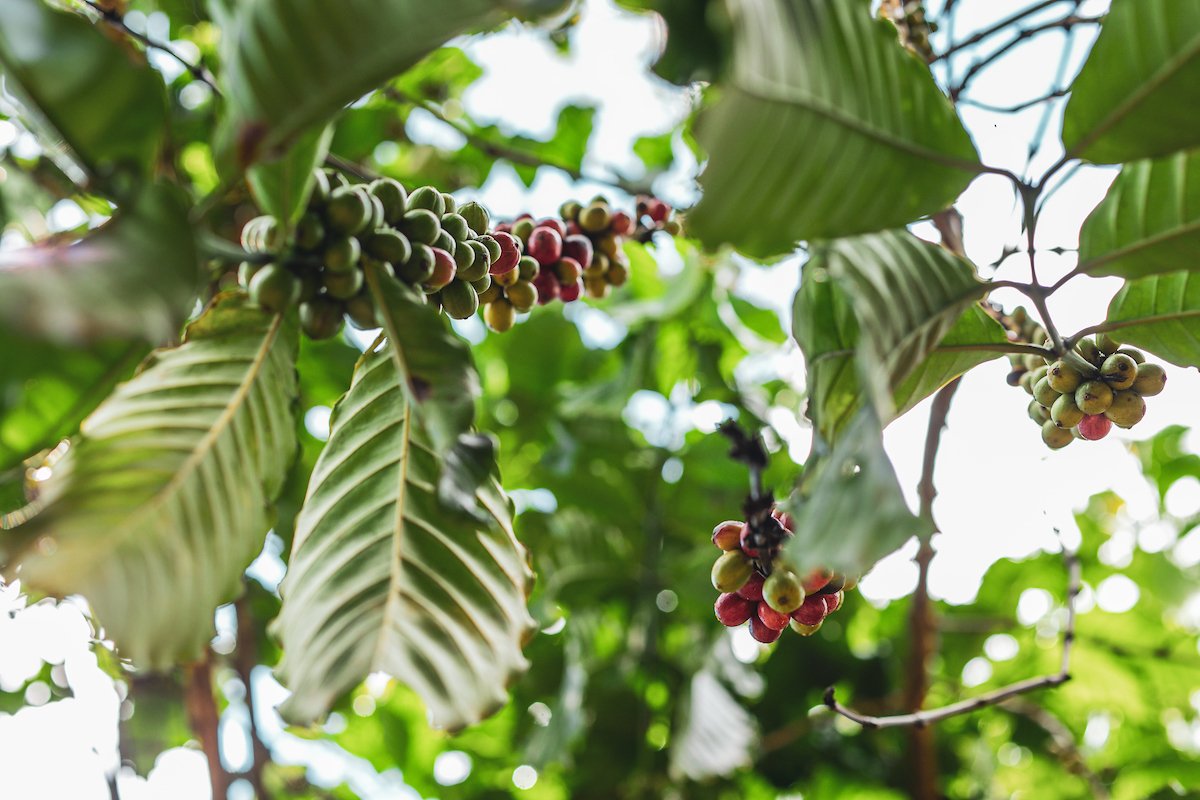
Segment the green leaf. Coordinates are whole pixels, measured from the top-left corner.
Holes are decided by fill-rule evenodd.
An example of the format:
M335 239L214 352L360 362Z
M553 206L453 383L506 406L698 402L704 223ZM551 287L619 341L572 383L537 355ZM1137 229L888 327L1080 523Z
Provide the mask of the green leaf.
M1200 367L1200 272L1183 271L1138 279L1126 283L1110 303L1104 328L1111 331L1118 340L1146 350L1181 367Z
M673 151L674 130L658 135L640 137L635 140L632 147L634 154L638 156L649 172L653 173L665 171L671 167L674 158Z
M194 301L199 278L197 255L183 197L175 187L164 184L148 187L128 208L120 210L111 221L71 245L53 241L0 254L0 320L10 328L59 341L88 341L104 335L139 337L155 343L174 338Z
M503 6L483 0L449 0L439 3L399 0L382 6L373 0L347 0L332 5L321 0L245 0L228 8L219 5L213 8L222 31L223 86L229 109L223 162L232 154L242 167L279 148L304 131L328 121L339 110L406 69L450 39L471 30L493 26L507 17Z
M884 423L907 410L959 372L995 357L995 351L963 348L1006 342L999 326L975 315L960 318L987 289L968 262L900 230L839 240L817 249L804 269L794 308L793 332L809 364L810 416L824 436L831 439L857 414L864 380L884 395L873 401ZM947 347L932 364L928 361L936 346Z
M528 666L520 648L534 627L524 605L532 577L523 549L512 534L512 510L489 464L490 478L475 490L488 519L484 521L440 502L437 485L442 467L428 433L410 402L391 344L363 355L349 390L335 408L331 436L314 469L305 504L298 521L295 547L282 590L284 605L275 628L285 651L279 675L294 693L280 710L289 721L308 722L326 713L335 701L374 671L385 671L413 687L424 698L434 725L457 729L495 713L507 700L506 688Z
M760 307L730 293L728 297L730 305L740 322L760 337L770 342L781 344L787 341L788 335L784 330L777 313L773 310Z
M262 161L253 166L247 173L247 179L257 202L262 211L280 220L290 229L303 213L314 183L313 169L323 163L333 136L333 125L327 125L310 130L301 136L285 155L272 161Z
M1090 275L1112 275L1130 278L1194 267L1194 255L1200 245L1200 150L1151 161L1145 160L1125 165L1104 199L1085 221L1080 236L1080 261L1077 272Z
M682 716L677 726L678 733L672 738L670 754L671 772L676 776L685 776L694 782L730 774L751 764L759 736L754 718L728 691L711 671L703 669L692 676L686 704L682 704Z
M444 318L434 307L427 304L420 292L373 267L368 267L366 274L368 289L375 300L383 330L393 346L388 349L388 355L394 362L395 372L407 398L422 421L431 445L440 457L444 457L470 428L474 417L474 403L480 392L479 381L468 344L448 327Z
M0 536L0 564L9 578L19 575L26 585L54 595L83 594L123 656L154 670L194 657L212 635L213 610L239 593L241 573L259 552L272 517L271 508L296 449L294 420L296 328L291 322L262 312L240 295L226 294L190 327L183 345L154 352L134 378L119 387L82 425L81 434L38 489L49 505L28 523Z
M53 138L60 138L91 175L107 181L119 170L133 168L138 178L150 175L163 136L167 117L166 94L160 75L145 63L144 57L128 46L123 46L79 15L55 10L41 0L6 0L0 7L0 64L18 86L14 87L28 100L36 121L51 129Z
M764 257L790 251L797 240L836 237L895 227L947 206L980 170L974 147L950 104L936 86L926 66L902 46L892 23L872 18L866 0L738 0L733 4L735 40L733 76L721 87L716 106L700 115L698 138L711 156L701 179L705 196L689 217L689 226L709 247L728 242L753 256Z
M1200 0L1114 0L1095 44L1074 83L1064 114L1062 138L1068 155L1100 163L1117 163L1165 155L1200 144L1200 16Z
M804 573L816 568L829 568L852 575L860 575L913 536L926 530L928 526L912 514L905 501L893 467L883 448L880 422L871 406L863 406L828 454L809 458L800 486L782 506L793 516L795 535L785 544L785 555Z
M531 156L539 163L533 164L510 161L514 169L527 186L531 186L540 165L549 164L570 172L578 173L582 166L593 127L596 108L568 105L559 112L554 135L546 141L520 136L510 138L513 149ZM490 141L505 141L497 126L489 126L481 130L484 136Z

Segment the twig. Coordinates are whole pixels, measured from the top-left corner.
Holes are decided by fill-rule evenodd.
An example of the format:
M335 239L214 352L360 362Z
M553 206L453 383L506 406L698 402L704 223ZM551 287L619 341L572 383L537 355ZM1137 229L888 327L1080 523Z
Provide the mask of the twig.
M929 63L934 63L947 58L951 55L978 43L1004 30L1010 26L1042 10L1066 1L1067 0L1044 0L1040 3L1024 9L989 27L979 31L963 40L954 44L941 53L933 56ZM1074 5L1076 9L1081 4L1080 0L1075 0ZM950 10L949 4L947 4L946 12Z
M324 162L326 167L347 173L365 182L372 181L380 177L380 174L364 166L351 161L335 154L329 153L326 157Z
M1007 699L1045 688L1056 687L1071 679L1069 670L1070 656L1075 636L1076 600L1080 590L1081 578L1079 561L1075 552L1064 548L1063 555L1067 567L1068 583L1066 600L1067 620L1064 632L1060 667L1057 672L1016 682L991 692L939 708L898 715L880 717L862 714L841 704L836 699L834 686L827 687L823 703L835 712L869 729L878 729L911 726L924 726L956 716L998 704Z
M234 657L234 667L244 687L249 723L249 732L252 744L252 760L247 777L255 793L256 800L270 800L271 796L263 782L263 771L271 759L271 753L261 738L256 717L252 671L257 662L257 633L254 623L254 618L247 605L247 597L244 593L235 604L237 619L237 642Z
M1070 90L1060 88L1039 97L1010 106L997 106L968 98L959 98L958 103L967 105L998 114L1014 114L1052 100L1066 96Z
M161 51L176 61L196 79L208 85L215 95L222 96L213 75L200 63L191 63L168 44L156 40L130 27L120 12L113 8L106 7L93 0L82 0L82 2L98 14L102 20L149 48Z
M213 689L211 653L206 647L204 657L185 668L185 703L191 728L200 742L208 764L213 799L226 797L230 781L221 761L219 741L219 715Z
M1052 744L1049 750L1061 760L1068 771L1081 777L1089 783L1094 800L1109 800L1111 795L1107 786L1087 764L1077 745L1074 735L1061 720L1041 706L1021 698L1011 698L1001 703L1001 707L1010 712L1021 715L1041 727L1051 738Z
M1053 30L1062 30L1068 33L1075 25L1099 24L1104 16L1082 17L1072 14L1064 18L1018 31L1012 39L994 51L972 63L958 83L951 87L949 92L951 100L956 100L968 87L970 83L981 71L1020 44L1032 38L1038 34Z

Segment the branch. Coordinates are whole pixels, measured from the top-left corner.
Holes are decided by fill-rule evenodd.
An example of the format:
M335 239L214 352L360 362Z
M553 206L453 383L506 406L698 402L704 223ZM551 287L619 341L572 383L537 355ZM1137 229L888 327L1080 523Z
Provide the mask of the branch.
M1019 681L988 693L939 708L898 715L881 717L862 714L839 703L835 697L835 689L832 685L825 691L824 704L835 712L869 729L877 729L913 726L920 727L983 708L997 705L1007 699L1045 688L1056 687L1070 680L1069 665L1071 651L1075 636L1076 602L1081 580L1079 560L1075 552L1064 547L1063 554L1068 574L1068 585L1066 598L1067 620L1064 632L1060 668L1056 673Z
M935 63L1003 31L1010 26L1042 10L1058 4L1065 0L1044 0L1040 3L1027 8L989 27L981 30L963 40L952 45L943 52L932 57L929 63ZM1074 5L1076 9L1081 4L1080 0L1075 0ZM950 11L948 3L946 11Z
M221 762L219 740L219 714L213 690L211 651L206 648L203 657L185 668L185 703L191 729L200 741L208 763L212 795L214 799L226 797L230 779Z
M1055 99L1066 96L1070 90L1062 87L1037 98L1013 105L1007 106L997 106L967 98L959 98L958 103L1000 114L1013 114Z
M98 14L103 21L141 43L148 48L161 51L176 61L196 79L208 85L215 95L219 97L221 93L212 74L200 63L194 64L186 59L168 44L156 40L130 27L118 9L104 6L94 0L81 0L90 8Z
M1021 30L1009 41L994 51L972 63L958 83L950 88L949 93L951 99L957 101L959 97L968 87L972 79L988 66L1022 43L1041 33L1053 30L1068 32L1076 25L1099 24L1103 19L1103 15L1092 17L1080 17L1073 13L1066 17L1053 21Z
M244 687L249 721L249 732L252 744L252 761L246 777L253 788L257 800L270 800L271 795L263 783L263 772L266 766L271 760L271 753L264 743L259 733L256 715L252 674L253 667L257 664L257 633L254 623L254 618L247 605L247 597L244 593L235 604L237 619L237 642L234 657L234 667Z

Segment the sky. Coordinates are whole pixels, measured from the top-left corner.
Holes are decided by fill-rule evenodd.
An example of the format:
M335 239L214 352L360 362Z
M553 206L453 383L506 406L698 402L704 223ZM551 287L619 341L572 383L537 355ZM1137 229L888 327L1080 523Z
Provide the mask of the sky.
M1006 384L1007 362L1001 358L968 373L954 401L935 476L940 491L933 510L940 529L930 576L930 594L953 604L970 602L991 562L1059 548L1055 527L1069 544L1079 536L1072 516L1092 495L1111 488L1126 500L1122 526L1101 555L1115 565L1130 557L1134 547L1163 550L1175 541L1172 519L1200 512L1200 482L1181 480L1167 497L1167 517L1160 520L1156 499L1126 445L1174 424L1194 425L1200 373L1170 368L1168 392L1149 400L1149 414L1136 429L1050 453L1026 415L1027 394ZM630 149L633 139L670 130L691 110L692 94L650 77L646 69L661 45L662 27L653 18L620 11L607 0L589 0L566 58L535 33L515 27L460 43L487 72L466 94L463 104L475 118L514 133L548 137L563 103L597 104L599 112L584 169L591 174L639 174L642 165ZM14 797L108 798L104 775L116 766L116 727L124 699L96 665L84 602L42 603L26 608L14 586L0 591L0 627L0 689L13 692L49 663L53 682L71 687L74 697L48 704L49 686L35 681L25 695L29 705L14 715L0 714L0 774ZM308 765L311 780L326 786L346 781L362 798L417 798L396 769L381 773L329 743L304 740L286 733L273 709L287 694L263 667L253 676L264 734L280 762ZM1037 133L1042 107L1007 116L965 105L959 110L986 163L1036 177L1062 154L1057 139L1063 102L1058 100L1033 164L1027 164L1029 144ZM976 81L966 97L1002 107L1043 95L1056 86L1064 37L1051 34L1016 48ZM1021 242L1019 211L1006 179L984 174L960 198L967 254L978 266L994 263L1007 245ZM482 200L501 218L524 211L549 215L565 199L612 191L602 184L572 184L563 174L544 169L529 190L508 167L499 164L485 186L458 194ZM1080 225L1117 173L1113 168L1087 167L1063 174L1039 225L1037 247L1076 247ZM122 797L203 800L210 794L200 751L179 747L163 754L147 780L125 770L117 777ZM695 404L682 390L667 397L641 392L631 400L625 417L655 443L678 433L662 421L709 431L725 412L714 403ZM1099 321L1120 281L1076 279L1051 299L1051 312L1064 333ZM929 401L890 425L884 439L910 503L915 505ZM801 264L796 257L768 267L745 264L737 291L787 317ZM883 604L910 593L916 581L913 541L869 573L859 587L869 602ZM803 363L794 346L754 352L740 373L751 378L777 373L803 389ZM698 197L694 177L699 165L677 141L678 164L655 188L672 203L686 207ZM239 770L249 758L245 705L234 701L222 723L222 747L228 767ZM621 325L604 312L579 305L570 312L590 346L612 347L622 336ZM962 0L957 35L986 26L1030 4ZM1136 584L1108 581L1084 591L1079 610L1128 608L1138 600ZM419 111L408 122L412 138L455 148L463 144L457 132ZM770 417L794 459L803 460L811 435L802 423L781 410ZM270 588L283 576L276 539L270 541L250 572ZM970 667L969 686L987 679L991 660L1013 657L999 637ZM1068 81L1085 58L1096 29L1078 29L1062 73ZM1013 599L1021 623L1032 624L1051 611L1046 598L1035 594ZM1071 270L1075 255L1038 254L1039 276L1048 283ZM451 752L437 764L446 784L467 778L470 757ZM993 277L1027 281L1029 268L1023 256L1007 259ZM962 72L977 54L968 50L936 68L939 81ZM220 610L215 649L231 647L233 622L229 609ZM51 214L50 228L71 228L82 212L68 204ZM0 147L30 148L30 140L0 122ZM736 653L749 661L759 648L739 629L733 632ZM1200 540L1177 548L1176 557L1188 563L1200 561ZM327 409L310 409L306 421L315 434L328 424ZM531 767L517 767L513 784L521 788L537 778ZM477 319L457 326L470 340L485 335ZM1004 289L992 296L1011 310L1022 298ZM161 14L145 22L160 38L169 34ZM1079 10L1084 17L1103 12L1108 3L1088 1ZM1032 19L1051 20L1070 6L1064 1ZM157 57L154 62L171 78L178 65ZM378 697L387 679L375 675L368 685ZM920 223L913 231L936 241L932 226ZM235 786L231 798L249 797L249 786ZM1200 453L1200 435L1192 433L1187 446ZM538 503L538 496L525 494L518 501ZM369 699L354 711L369 714Z

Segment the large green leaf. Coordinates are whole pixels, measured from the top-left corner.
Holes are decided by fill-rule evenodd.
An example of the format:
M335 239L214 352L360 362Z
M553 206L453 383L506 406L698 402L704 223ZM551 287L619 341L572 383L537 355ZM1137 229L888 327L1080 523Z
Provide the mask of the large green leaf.
M974 304L986 288L968 262L905 232L892 231L837 241L817 249L804 268L794 307L793 332L808 362L809 414L824 437L833 438L859 412L865 379L885 395L874 400L884 424L908 410L946 382L969 369L996 356L985 347L1007 342L1002 328Z
M1200 0L1114 0L1097 41L1073 84L1063 121L1063 139L1068 155L1102 163L1116 163L1165 155L1200 144Z
M290 568L281 590L285 602L275 628L285 652L279 675L294 693L280 710L291 721L308 722L327 712L336 699L375 671L385 671L412 686L424 698L434 725L457 729L495 712L506 702L508 685L528 666L520 649L534 627L524 605L532 578L523 549L512 534L510 504L493 475L475 490L484 520L441 502L437 488L441 463L403 385L391 343L363 355L349 390L335 408L331 436L315 467L298 524Z
M333 125L325 125L316 127L300 136L286 154L272 161L264 161L256 164L247 172L247 179L259 207L266 213L281 221L290 229L303 213L314 183L314 168L322 164L328 152L333 135Z
M81 434L39 489L50 504L28 523L0 536L0 562L8 578L19 577L30 587L56 595L81 594L87 598L106 633L137 665L158 669L195 655L212 634L214 608L238 594L242 571L259 552L272 518L271 506L296 450L293 416L297 332L292 323L251 306L241 295L224 295L190 327L183 345L154 352L138 375L120 387L82 424Z
M849 574L861 574L916 534L926 530L926 525L913 515L906 504L893 467L883 449L880 422L872 407L864 405L829 452L809 457L800 486L782 506L793 516L795 534L785 546L788 558L802 571L819 568L830 568Z
M1191 151L1156 160L1145 160L1127 164L1109 190L1105 198L1086 220L1081 231L1079 272L1092 275L1114 275L1129 278L1196 267L1195 254L1200 246L1200 151Z
M149 187L108 223L74 243L49 242L0 253L0 321L15 330L60 341L79 342L110 335L142 338L155 343L175 338L194 301L200 277L195 245L182 194L175 188L164 184Z
M947 206L980 170L976 151L949 102L938 90L926 66L900 44L893 24L872 18L867 0L736 0L733 5L735 38L733 75L721 88L715 107L701 115L698 138L711 157L701 179L705 195L689 219L689 226L708 246L728 242L752 255L767 256L791 250L797 240L835 237L895 227Z
M1179 366L1200 368L1200 272L1183 271L1168 274L1152 276L1128 282L1111 301L1105 326L1119 340L1144 349Z
M41 0L5 0L0 6L0 62L30 106L33 115L71 150L76 160L93 175L108 180L120 169L133 168L140 177L150 174L164 132L167 114L165 90L160 75L148 66L141 55L108 36L79 15L55 10Z
M369 0L345 0L336 4L317 0L243 0L214 8L221 26L222 76L230 114L227 147L233 147L239 164L248 165L262 153L272 152L302 132L328 121L339 110L412 65L454 36L498 23L506 17L504 6L484 0L451 0L435 3L405 0L382 4Z

